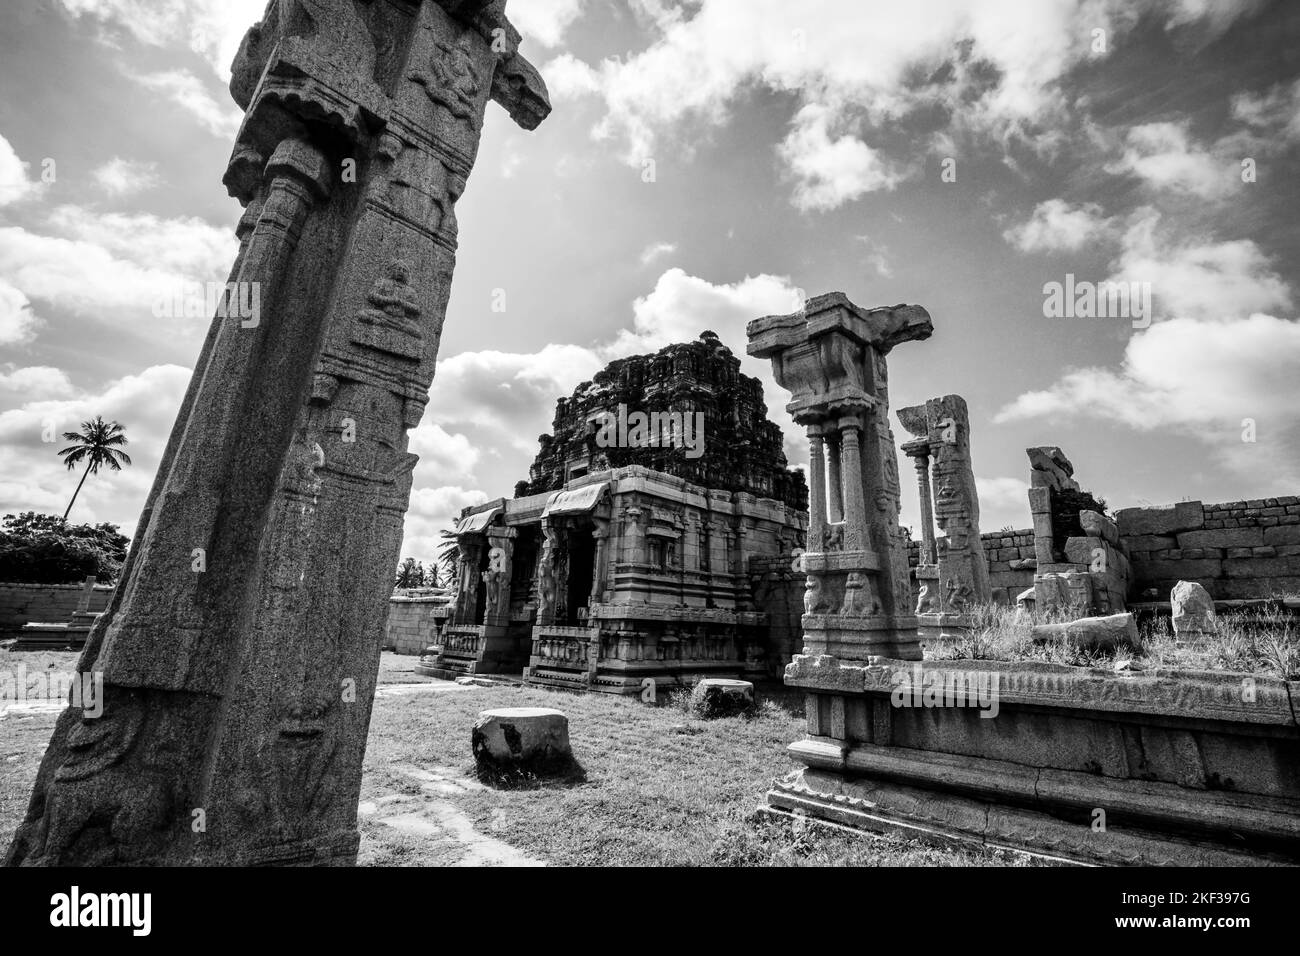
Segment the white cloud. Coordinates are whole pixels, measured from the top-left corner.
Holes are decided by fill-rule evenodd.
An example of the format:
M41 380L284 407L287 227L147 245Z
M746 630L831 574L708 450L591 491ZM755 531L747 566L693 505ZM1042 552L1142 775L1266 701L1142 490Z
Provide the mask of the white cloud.
M232 102L215 100L206 83L187 70L172 70L145 74L130 74L131 78L147 89L159 94L171 101L188 113L204 128L213 135L223 139L228 139L234 136L240 125L243 116Z
M1127 131L1125 151L1119 161L1106 166L1106 171L1113 174L1132 174L1151 187L1192 195L1205 199L1221 199L1237 191L1241 185L1240 155L1232 155L1220 149L1206 150L1193 143L1186 123L1156 122L1133 127Z
M34 337L36 328L39 322L31 307L31 303L22 291L0 278L0 345L14 345L30 341Z
M57 235L40 234L18 227L0 227L0 274L31 299L47 301L82 314L102 317L105 310L129 310L137 322L142 314L149 317L157 296L181 283L224 280L238 246L232 234L196 218L163 219L147 214L103 214L75 206L61 206L52 212L45 226Z
M115 157L95 170L92 174L101 188L113 198L121 198L151 189L158 185L161 181L156 163Z
M548 89L552 101L557 103L596 93L600 90L600 77L595 69L568 53L562 53L540 68Z
M833 113L822 105L810 104L803 107L796 116L791 131L778 148L778 154L786 164L796 183L792 203L802 211L821 211L833 209L869 192L892 189L906 175L882 158L880 153L852 135L834 136L831 129Z
M1009 526L1015 529L1027 528L1030 524L1028 497L1029 484L1025 479L1014 477L1004 477L986 478L977 476L975 480L979 503L981 532L990 532Z
M554 47L561 43L568 27L580 15L585 0L526 0L526 2L511 5L507 11L510 19L527 41L531 40L547 47Z
M658 242L647 246L640 255L640 261L642 265L647 265L664 256L673 254L677 249L676 244L668 242Z
M689 13L653 20L660 35L647 49L622 59L608 58L595 68L606 110L594 133L617 143L628 163L653 155L665 134L674 135L676 149L688 147L686 124L723 124L742 95L754 88L796 94L795 124L779 150L796 182L796 203L805 209L827 209L894 182L897 166L915 167L920 156L881 156L875 135L917 110L941 111L952 129L1007 147L1018 140L1048 153L1063 146L1063 128L1077 118L1059 83L1075 66L1100 54L1092 53L1092 30L1103 29L1113 38L1136 23L1144 10L1165 10L1172 28L1208 18L1216 24L1230 23L1242 10L1202 9L1172 0L923 0L889 6L888 16L860 0L701 0ZM861 138L843 132L859 121L867 127Z
M22 161L11 145L4 137L0 135L0 206L31 198L39 192L40 184L31 180L28 175L29 164Z
M1160 230L1160 214L1147 206L1134 212L1122 240L1122 253L1112 265L1111 281L1150 282L1156 312L1163 316L1203 318L1235 318L1261 311L1290 308L1292 300L1289 287L1273 268L1268 258L1253 241L1244 239L1222 242L1194 238L1175 240Z
M266 0L59 0L65 10L77 18L88 18L96 21L105 29L104 40L116 44L123 33L142 44L160 47L183 45L206 60L215 74L223 80L229 77L229 69L245 31L260 19L266 7Z
M1008 243L1023 252L1076 251L1109 232L1111 224L1104 216L1100 206L1090 202L1075 207L1058 197L1038 203L1029 220L1006 230L1003 235Z
M1244 318L1215 320L1173 319L1133 335L1119 369L1089 367L1068 371L1057 383L1044 390L1025 392L995 415L997 423L1048 417L1066 421L1084 416L1118 424L1140 431L1170 430L1195 437L1218 450L1226 464L1259 468L1261 451L1279 471L1272 477L1280 484L1300 482L1300 425L1294 412L1300 403L1300 322L1264 314L1254 314ZM1243 420L1254 420L1262 449L1242 447Z
M8 372L0 372L0 391L24 396L30 400L40 400L69 397L76 392L66 373L59 369L47 366L32 366L30 367L16 368Z
M1300 141L1300 80L1289 86L1277 85L1265 94L1239 93L1231 99L1231 115L1251 127L1264 130L1273 140Z

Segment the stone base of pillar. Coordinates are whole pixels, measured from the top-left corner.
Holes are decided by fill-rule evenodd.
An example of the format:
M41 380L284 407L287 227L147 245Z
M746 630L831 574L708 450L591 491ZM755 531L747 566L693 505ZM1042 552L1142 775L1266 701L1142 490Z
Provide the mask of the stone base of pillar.
M934 613L926 612L917 615L918 632L922 648L926 650L935 649L951 645L963 638L970 636L973 628L968 615L954 612Z
M878 657L904 661L922 660L922 648L918 636L918 618L886 615L853 616L838 614L805 614L802 619L804 644L803 653L809 656L827 655L836 658L859 662Z

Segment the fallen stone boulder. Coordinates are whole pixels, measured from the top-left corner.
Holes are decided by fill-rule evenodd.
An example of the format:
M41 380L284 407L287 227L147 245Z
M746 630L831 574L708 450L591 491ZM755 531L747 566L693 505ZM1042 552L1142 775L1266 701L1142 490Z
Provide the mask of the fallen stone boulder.
M1198 583L1187 581L1179 581L1174 587L1171 594L1172 622L1175 635L1179 638L1196 637L1214 633L1216 628L1216 613L1213 599L1205 587Z
M1141 641L1133 614L1127 613L1107 616L1080 618L1070 622L1038 625L1032 628L1032 639L1037 643L1056 643L1069 644L1081 649L1101 651L1112 651L1124 645L1136 649L1140 647Z
M732 679L706 678L700 680L693 689L691 697L691 709L695 716L704 719L740 715L751 713L756 707L753 683L746 681Z
M480 777L498 782L538 777L566 775L576 767L570 747L567 716L559 710L531 707L516 707L481 711L472 731L472 749Z

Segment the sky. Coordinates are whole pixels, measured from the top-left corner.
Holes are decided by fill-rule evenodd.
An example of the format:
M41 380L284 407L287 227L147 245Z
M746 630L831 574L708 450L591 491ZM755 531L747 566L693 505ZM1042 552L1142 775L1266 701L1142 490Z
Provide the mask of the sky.
M919 303L933 315L933 338L900 346L889 358L893 408L956 392L968 401L983 531L1028 527L1026 446L1060 445L1082 485L1115 508L1197 499L1210 502L1300 493L1300 4L1281 0L664 0L509 0L507 11L549 87L555 111L535 132L524 132L491 103L476 167L458 207L460 249L428 413L410 437L417 465L403 553L427 561L460 508L514 492L551 423L555 402L612 359L691 339L709 328L742 357L748 320L795 310L804 297L839 289L861 306ZM69 519L135 526L209 320L155 316L157 294L181 281L224 281L234 258L239 207L220 183L240 116L225 87L241 34L262 15L264 0L7 0L0 16L0 512L63 512L79 477L57 458L60 433L97 414L125 425L134 466L88 478ZM1151 293L1149 315L1047 314L1048 288L1075 282L1127 282ZM808 451L766 363L743 356L742 370L759 377L793 465L805 467ZM917 529L916 491L905 466L903 524Z

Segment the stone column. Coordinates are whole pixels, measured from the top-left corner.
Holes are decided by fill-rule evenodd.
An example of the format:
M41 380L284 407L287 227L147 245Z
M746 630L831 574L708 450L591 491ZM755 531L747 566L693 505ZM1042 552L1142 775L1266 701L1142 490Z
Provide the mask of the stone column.
M930 466L928 451L922 450L913 455L913 462L916 470L920 505L922 538L921 564L932 565L937 564L937 555L931 494Z
M347 864L355 861L361 772L380 651L416 457L408 452L408 430L420 422L434 371L457 249L456 207L477 153L487 102L495 99L524 128L534 129L550 110L539 74L518 53L519 35L504 17L504 3L409 0L402 3L269 3L263 21L248 32L232 67L231 93L245 113L223 182L246 211L239 224L240 250L229 279L261 298L257 315L215 316L159 467L113 602L92 630L78 670L103 674L103 716L95 720L69 709L60 717L6 863L32 865Z
M933 328L926 310L910 306L865 310L851 303L841 292L812 298L803 312L757 319L749 324L749 355L770 359L777 381L792 394L787 410L807 431L810 442L810 501L809 546L803 562L807 575L804 617L804 653L793 662L827 656L846 662L884 657L902 660L921 659L908 579L905 534L898 526L897 452L885 420L888 404L886 355L897 343L929 337ZM843 544L827 549L824 440L838 441L838 483L843 515Z
M826 443L828 452L827 459L828 472L827 493L828 516L830 524L844 521L844 492L842 478L842 446L839 434L827 437Z
M592 533L595 543L593 563L593 582L589 600L589 611L595 604L602 603L606 580L607 546L609 534L608 522L598 519L594 522L596 526Z
M827 514L825 501L826 497L825 456L821 426L810 425L807 430L810 446L809 471L809 536L808 551L821 552L826 530Z
M860 441L861 423L856 419L841 419L838 425L841 438L845 530L845 551L865 551L870 545L867 517Z

